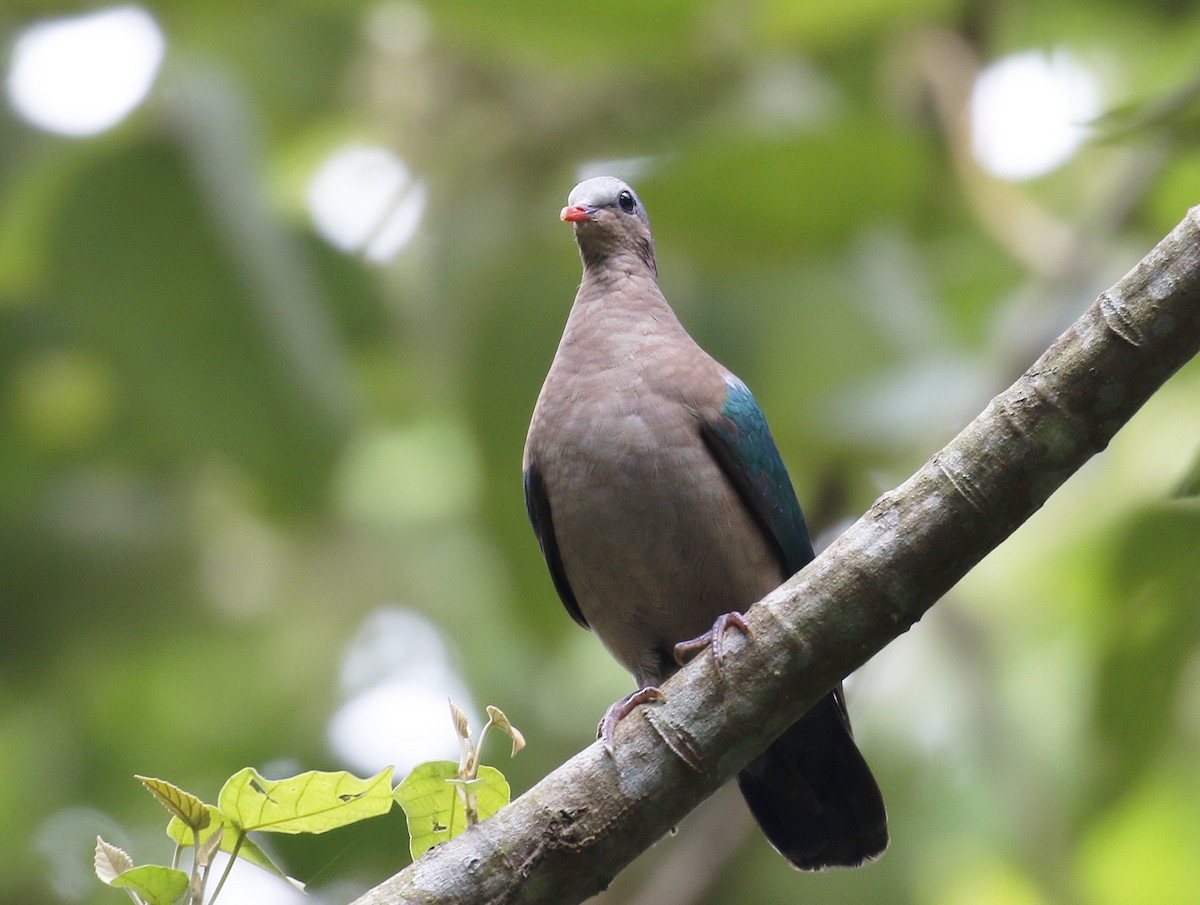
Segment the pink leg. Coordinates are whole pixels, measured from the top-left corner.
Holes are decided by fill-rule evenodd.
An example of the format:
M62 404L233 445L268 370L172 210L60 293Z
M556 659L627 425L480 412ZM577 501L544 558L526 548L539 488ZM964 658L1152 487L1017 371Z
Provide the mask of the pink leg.
M698 637L676 644L674 648L674 658L679 665L684 665L698 653L707 647L711 647L712 653L719 670L724 656L722 635L730 628L735 628L748 638L753 637L753 633L741 613L734 611L719 616L709 631Z
M616 753L612 738L613 733L618 722L630 713L640 704L664 701L666 696L656 687L648 685L638 689L610 706L598 726L597 737L603 741L606 750L610 756Z

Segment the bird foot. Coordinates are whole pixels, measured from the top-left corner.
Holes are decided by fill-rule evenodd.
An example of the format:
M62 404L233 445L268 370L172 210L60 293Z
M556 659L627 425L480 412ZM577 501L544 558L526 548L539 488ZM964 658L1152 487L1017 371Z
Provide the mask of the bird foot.
M719 672L724 657L723 636L728 629L735 628L748 638L753 638L753 632L741 613L733 611L718 616L711 629L702 635L676 644L673 651L675 661L682 667L703 650L710 647Z
M612 736L618 722L629 714L640 704L665 701L666 697L661 690L654 686L649 685L640 688L611 705L598 725L597 738L601 739L607 752L611 756L615 754L615 748Z

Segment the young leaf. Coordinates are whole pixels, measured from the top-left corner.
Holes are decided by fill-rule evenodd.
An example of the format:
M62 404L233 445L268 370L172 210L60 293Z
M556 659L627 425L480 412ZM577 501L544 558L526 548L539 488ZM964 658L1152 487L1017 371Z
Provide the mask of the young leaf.
M218 798L219 808L223 815L237 826L247 831L317 834L388 812L393 804L391 786L392 768L388 767L373 777L361 779L348 773L311 771L281 780L267 780L251 768L245 768L227 781Z
M238 857L287 882L300 891L304 891L304 883L286 875L282 869L276 865L260 847L247 837L243 839L241 846L237 847L238 838L242 833L235 825L225 819L215 806L207 805L210 821L206 828L199 833L201 846L207 845L215 834L220 833L219 850L232 854L236 846ZM178 819L173 817L167 827L167 835L178 844L190 848L194 843L193 831Z
M467 717L464 711L451 699L447 698L458 741L460 753L460 758L458 771L461 776L473 773L477 764L478 749L472 740Z
M433 761L418 765L396 788L394 796L405 812L409 828L411 856L415 859L432 846L459 834L468 827L465 811L457 786L465 786L475 797L479 819L485 819L510 801L510 788L500 771L485 765L479 767L477 779L467 781L459 780L457 764L451 761Z
M211 865L216 853L220 850L224 834L224 826L219 826L216 831L200 844L195 854L195 864L202 869Z
M118 847L109 843L98 836L94 859L94 863L96 875L103 883L110 884L118 876L134 866L133 861L127 853Z
M109 886L128 889L136 893L140 899L148 905L174 905L188 890L189 878L187 873L176 869L155 865L146 865L126 870L110 882Z
M452 700L448 699L448 701L455 727L456 734L462 739L468 739L470 735L468 719L464 711L457 705Z
M492 705L487 705L486 710L490 719L496 727L509 735L512 740L512 748L510 757L514 757L527 744L521 732L513 725L499 708Z
M134 774L136 778L148 789L171 814L193 830L203 830L208 824L210 817L207 807L199 798L164 780Z

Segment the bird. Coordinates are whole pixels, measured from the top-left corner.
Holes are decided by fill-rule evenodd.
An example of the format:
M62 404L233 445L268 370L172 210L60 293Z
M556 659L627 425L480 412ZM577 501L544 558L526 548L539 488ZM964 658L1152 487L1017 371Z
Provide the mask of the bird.
M813 549L796 493L759 405L745 383L703 350L686 331L660 290L654 245L647 212L633 188L613 176L588 178L573 188L559 217L572 225L583 266L582 280L533 412L523 454L523 484L528 514L556 591L573 620L591 631L636 681L637 690L608 709L597 732L611 754L615 725L637 707L663 698L658 687L693 654L709 646L720 663L724 631L750 632L741 613L813 559ZM880 856L888 844L887 818L880 789L854 740L840 683L736 776L741 793L768 841L795 869L806 870L859 866Z

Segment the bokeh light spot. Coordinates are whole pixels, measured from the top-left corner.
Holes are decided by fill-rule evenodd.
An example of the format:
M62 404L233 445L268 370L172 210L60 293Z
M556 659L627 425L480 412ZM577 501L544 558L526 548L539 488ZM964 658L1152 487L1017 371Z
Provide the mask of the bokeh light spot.
M1002 59L985 68L975 83L970 104L972 150L983 169L1004 180L1022 181L1046 174L1067 162L1089 136L1089 122L1101 112L1101 92L1096 77L1067 51L1058 48L1049 54L1037 51L1022 52Z
M153 85L165 52L165 38L152 16L139 6L123 6L67 18L40 21L27 28L15 41L7 81L9 103L23 118L44 130L72 136L85 136L102 132L118 124L144 100Z
M360 252L369 260L379 263L386 262L410 242L416 233L426 203L426 189L423 183L415 179L401 159L385 148L349 143L338 149L321 164L308 185L307 202L316 229L331 245L345 252Z
M418 612L387 606L369 614L346 653L341 675L341 687L348 697L329 722L327 732L331 748L350 768L367 775L393 764L400 777L425 760L458 759L458 745L447 701L447 696L469 713L475 709L466 686L450 664L449 653L438 629Z

